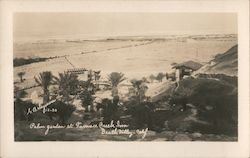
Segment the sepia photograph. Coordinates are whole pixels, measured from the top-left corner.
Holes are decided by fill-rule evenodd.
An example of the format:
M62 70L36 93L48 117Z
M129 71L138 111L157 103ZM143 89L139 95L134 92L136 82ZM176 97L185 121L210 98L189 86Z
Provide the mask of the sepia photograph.
M93 12L83 13L79 12L75 13L61 12L54 13L34 12L16 12L13 16L13 58L14 80L14 141L237 141L238 135L238 55L237 28L237 13L232 13L146 13L141 12L117 13L97 13Z
M23 0L0 0L0 127L0 158L7 158L71 158L78 157L95 158L161 158L165 157L176 158L220 158L249 158L249 131L250 127L249 110L249 60L249 0L212 0L189 0L185 1L173 0L144 1L138 0L119 1L101 0L96 1L40 0L31 1Z

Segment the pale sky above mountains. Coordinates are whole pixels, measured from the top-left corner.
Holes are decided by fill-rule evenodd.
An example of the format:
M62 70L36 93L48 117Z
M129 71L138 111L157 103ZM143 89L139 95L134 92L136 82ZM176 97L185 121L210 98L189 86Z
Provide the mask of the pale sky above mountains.
M237 14L233 13L15 13L13 18L14 40L31 39L61 38L89 38L99 36L143 36L185 34L237 34Z

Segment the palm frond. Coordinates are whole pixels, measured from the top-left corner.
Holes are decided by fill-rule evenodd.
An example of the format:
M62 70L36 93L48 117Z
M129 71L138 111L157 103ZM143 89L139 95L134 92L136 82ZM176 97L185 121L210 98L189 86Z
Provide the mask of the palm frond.
M112 73L108 75L108 79L113 87L119 86L118 85L118 84L127 79L125 78L123 73L119 72L112 72Z

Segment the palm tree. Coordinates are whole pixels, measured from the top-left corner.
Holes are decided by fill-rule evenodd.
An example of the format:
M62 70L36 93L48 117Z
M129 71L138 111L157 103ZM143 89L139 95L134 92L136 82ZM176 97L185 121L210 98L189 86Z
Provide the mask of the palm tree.
M93 77L93 72L94 71L90 70L88 72L88 80L92 81Z
M100 79L101 75L100 76L101 71L94 71L94 80L97 81ZM98 82L95 86L95 89L98 90L99 90L99 86Z
M138 98L139 102L142 102L145 97L145 94L148 88L144 81L142 80L138 80L134 79L129 82L131 82L133 87L134 87L135 92L135 96Z
M25 72L20 72L17 74L20 78L20 82L23 82L23 77L25 74Z
M112 88L112 96L115 97L113 96L118 96L118 89L117 87L119 84L120 83L126 79L124 76L124 74L120 72L112 72L112 73L108 75L108 80L110 81Z
M50 71L46 71L39 74L39 75L34 77L35 80L38 85L42 87L44 95L43 93L43 102L44 104L48 102L49 100L50 95L49 91L48 87L49 89L49 86L52 82L52 74Z
M146 83L150 83L146 77L142 77L142 79L141 80Z
M152 74L149 76L149 78L151 81L152 83L154 81L156 77Z
M78 95L82 102L82 106L86 109L86 112L90 112L87 110L89 110L88 108L89 106L93 106L93 102L94 98L93 94L95 94L93 89L94 85L90 80L86 80L88 81L79 81L79 86L80 90L78 94Z
M157 76L156 78L159 82L163 82L162 81L165 76L164 73L160 72Z
M79 81L78 82L77 75L72 73L65 72L63 73L59 73L59 77L54 77L53 83L57 84L59 87L58 86L59 90L58 94L63 96L63 100L67 102L69 101L70 97L70 95L75 94L77 93L77 89Z
M100 73L102 71L94 71L94 77L95 81L99 80L101 76Z

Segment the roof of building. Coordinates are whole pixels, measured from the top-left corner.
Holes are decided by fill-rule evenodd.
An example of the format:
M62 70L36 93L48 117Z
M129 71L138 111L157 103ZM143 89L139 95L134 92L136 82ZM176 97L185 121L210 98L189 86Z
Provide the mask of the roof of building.
M203 65L197 62L191 61L192 60L188 61L178 64L174 65L173 68L177 68L184 67L189 68L193 70L197 70L201 68L202 66Z
M78 74L82 74L86 71L89 71L87 69L83 68L73 68L75 69L70 69L66 70L66 72Z

